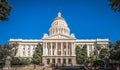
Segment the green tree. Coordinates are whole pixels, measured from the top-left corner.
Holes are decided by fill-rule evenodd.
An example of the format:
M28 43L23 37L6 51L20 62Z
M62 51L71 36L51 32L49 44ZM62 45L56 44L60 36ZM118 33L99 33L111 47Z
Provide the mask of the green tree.
M31 63L30 59L26 58L14 58L11 63L13 65L27 65Z
M110 1L110 5L113 10L116 11L120 12L120 0L108 0Z
M3 49L2 45L0 45L0 67L3 67L4 64L3 57L4 56L2 51Z
M8 0L0 0L0 20L8 20L8 16L10 15L10 10L11 12L12 7L8 2Z
M83 55L86 56L87 56L87 45L85 45L87 44L83 45L82 52L83 50Z
M40 64L38 63L42 62L42 55L43 51L42 50L42 45L40 44L38 44L35 51L33 55L32 62L32 63L36 64Z
M120 57L119 59L120 55L120 40L116 41L116 42L113 46L112 44L113 47L110 51L110 57L109 57L111 60L120 61Z
M88 45L84 45L83 48L81 48L78 46L76 46L76 59L78 63L84 63L87 59L87 48L86 50L87 46Z
M88 57L88 61L91 62L93 62L99 60L101 59L97 56L99 55L90 55L92 56Z
M20 65L20 59L18 58L13 58L11 62L12 65Z
M18 44L16 43L12 43L14 44L6 44L0 45L0 58L1 62L3 62L4 63L7 56L9 56L13 58L15 56L17 49Z
M104 48L102 48L100 52L99 56L101 59L106 58L104 57L109 55L109 53L108 49Z
M77 63L80 63L82 58L81 54L81 50L79 46L76 46L76 57Z
M14 46L9 44L6 44L2 45L2 46L0 50L0 59L4 59L8 56L13 56L11 57L15 56L13 54L13 50Z
M101 46L97 44L97 46L95 48L94 54L97 55L99 55L100 54Z

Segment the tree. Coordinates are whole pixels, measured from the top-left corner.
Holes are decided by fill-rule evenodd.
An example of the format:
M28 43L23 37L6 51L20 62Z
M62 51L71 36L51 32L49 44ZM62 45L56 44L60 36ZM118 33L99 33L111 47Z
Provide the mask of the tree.
M14 44L6 44L0 45L0 60L4 63L7 56L14 57L16 53L18 44L16 43L12 43Z
M8 16L10 15L10 10L11 12L12 7L8 2L8 0L0 0L0 20L8 20Z
M78 63L82 63L86 61L87 59L87 48L86 50L87 46L88 45L84 45L83 48L81 48L78 46L76 46L76 59Z
M87 45L85 45L87 44L83 45L82 51L83 51L84 56L87 56Z
M111 60L120 61L120 57L119 59L120 55L120 40L116 41L117 42L113 45L113 49L110 50L110 57L109 57Z
M79 64L80 62L82 57L81 54L81 50L79 46L76 46L76 59Z
M42 62L42 55L43 51L42 50L42 45L40 44L38 44L35 51L33 55L32 62L32 63L36 64L40 64L38 63Z
M109 55L109 53L108 49L104 48L102 49L101 50L99 56L101 59L106 58L104 57Z
M116 11L120 12L120 0L108 0L110 1L110 5L113 10Z
M3 58L3 54L2 50L3 48L1 44L0 47L0 66L3 67L4 63Z
M95 48L94 54L97 55L99 55L100 54L101 46L97 44L97 46Z
M31 63L31 61L27 58L13 58L12 62L10 63L13 65L27 65Z

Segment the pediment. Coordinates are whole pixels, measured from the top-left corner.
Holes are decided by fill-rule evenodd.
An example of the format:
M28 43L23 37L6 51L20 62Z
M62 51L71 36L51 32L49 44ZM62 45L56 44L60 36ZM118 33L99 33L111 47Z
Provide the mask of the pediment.
M55 35L54 35L43 38L44 39L76 39L74 37L65 35L59 34Z

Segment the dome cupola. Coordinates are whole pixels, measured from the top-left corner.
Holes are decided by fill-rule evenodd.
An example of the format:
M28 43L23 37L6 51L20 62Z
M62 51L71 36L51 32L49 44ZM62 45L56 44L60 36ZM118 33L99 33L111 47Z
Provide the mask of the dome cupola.
M51 35L60 34L69 35L70 34L70 30L67 24L67 23L63 17L62 17L60 12L58 12L58 16L56 17L52 23L52 24L49 30L50 34Z

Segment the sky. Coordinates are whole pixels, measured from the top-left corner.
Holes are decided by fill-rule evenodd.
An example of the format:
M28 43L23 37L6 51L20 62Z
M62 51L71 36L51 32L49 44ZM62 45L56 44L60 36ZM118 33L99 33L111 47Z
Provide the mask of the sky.
M11 12L11 14L8 21L0 21L0 44L3 44L8 43L9 39L20 39L18 38L27 39L42 39L44 33L48 33L49 35L49 29L55 17L57 17L57 13L60 11L62 14L62 16L66 21L71 31L71 33L74 33L77 39L92 39L103 38L103 39L107 38L112 42L116 42L114 41L120 40L120 13L113 11L109 5L109 4L108 0L9 0L9 1L13 8Z

